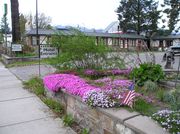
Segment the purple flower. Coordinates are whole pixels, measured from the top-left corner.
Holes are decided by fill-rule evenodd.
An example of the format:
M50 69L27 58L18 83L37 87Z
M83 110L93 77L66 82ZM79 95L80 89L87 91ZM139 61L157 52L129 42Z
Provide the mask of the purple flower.
M89 70L85 70L84 73L85 75L90 76L94 75L98 75L98 72L95 70L87 69Z
M125 89L129 87L132 83L132 81L128 80L117 79L113 80L110 78L106 77L106 78L95 80L95 83L102 83L105 85L101 88L106 90L119 89Z
M102 91L92 90L87 92L86 92L83 97L83 101L89 105L90 106L94 107L98 106L99 107L106 108L113 107L115 105L115 101L108 96L109 95Z
M70 74L52 74L54 75L49 75L44 77L43 81L45 86L50 90L56 92L54 91L58 91L64 88L65 90L66 91L74 95L77 95L81 97L85 94L83 93L85 93L90 90L100 90L100 88L93 86L89 85L85 80L80 78L80 77Z
M113 80L110 78L105 78L98 80L95 81L98 82L102 82L106 85L101 88L88 84L86 81L78 76L76 76L72 74L53 74L44 77L43 80L44 85L48 88L48 90L55 92L63 89L65 91L73 95L75 95L80 96L83 100L85 102L90 106L96 107L95 106L107 108L109 107L113 107L116 103L120 104L120 102L124 97L125 90L118 90L120 89L127 88L132 82L128 80Z

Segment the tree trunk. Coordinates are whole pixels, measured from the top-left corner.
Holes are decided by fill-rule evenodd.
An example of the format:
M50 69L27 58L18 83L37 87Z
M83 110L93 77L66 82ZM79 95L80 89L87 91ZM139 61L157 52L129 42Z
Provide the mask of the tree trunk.
M20 40L20 36L21 38L20 34L20 30L19 17L19 4L18 0L10 0L11 2L11 12L12 26L12 42L14 43L18 43Z

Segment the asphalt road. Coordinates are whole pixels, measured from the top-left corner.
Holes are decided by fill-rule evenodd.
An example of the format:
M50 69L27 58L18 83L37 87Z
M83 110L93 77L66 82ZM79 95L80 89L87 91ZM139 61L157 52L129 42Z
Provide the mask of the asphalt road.
M39 66L37 65L29 65L31 66L14 67L8 69L20 79L24 81L26 81L35 76L38 76L39 74ZM160 64L164 70L178 70L178 67L180 56L175 56L175 60L174 64L172 64L173 69L165 69L164 67L166 63L167 62L163 62L162 60L164 53L165 52L156 52L155 54L154 52L155 58L155 62L156 64ZM42 65L40 66L41 70L41 77L42 77L48 74L55 72L55 68L51 67L53 66L46 65ZM145 62L149 61L150 57L147 53L140 53L139 55L141 62ZM134 60L138 59L137 58L137 54L132 54L130 58ZM127 57L124 59L129 60ZM130 65L132 66L135 64Z
M166 61L162 61L164 53L165 52L156 52L154 53L155 57L155 62L156 64L160 64L164 70L178 70L178 66L180 61L180 55L175 55L174 60L175 58L174 63L173 65L172 63L172 69L166 69L164 68L166 63ZM148 60L147 59L146 57L148 57L146 55L148 54L143 53L139 55L141 56L140 57L143 62Z

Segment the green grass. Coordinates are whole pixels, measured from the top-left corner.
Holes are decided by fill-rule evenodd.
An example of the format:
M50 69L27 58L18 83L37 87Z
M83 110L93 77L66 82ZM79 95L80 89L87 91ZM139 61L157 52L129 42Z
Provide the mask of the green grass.
M62 105L58 102L50 98L48 98L45 96L45 92L42 79L39 78L39 77L35 77L26 82L24 82L24 87L34 93L38 96L39 96L42 101L51 109L57 114L60 116L62 116L64 110Z
M16 57L27 57L38 56L36 54L32 53L18 53L17 52Z
M27 61L19 62L15 62L11 64L7 64L6 67L8 68L22 66L31 65L38 64L39 63L38 59L37 61Z
M40 79L41 78L35 77L33 78L28 81L23 83L25 88L28 89L34 93L39 96L41 95L44 96L45 94L43 83L44 82Z
M84 128L82 129L80 134L89 134L90 133L89 130L90 129Z
M156 96L159 100L163 102L164 100L165 90L161 89L159 89L158 91L157 89Z
M155 113L155 108L150 104L146 102L146 101L142 99L137 99L139 100L136 100L134 105L133 108L134 110L144 115L151 115L154 111Z
M47 106L55 112L58 113L62 114L63 112L63 107L59 102L52 100L54 99L48 98L44 98L43 101Z
M23 61L22 63L22 61L11 63L13 64L7 64L6 67L8 68L21 66L34 65L39 64L39 60L35 60L33 61ZM54 64L54 60L56 59L53 58L49 58L45 59L41 59L40 62L42 64L49 64L53 65Z
M67 114L63 117L63 122L64 126L72 126L72 125L74 122L74 118L71 116L73 115Z

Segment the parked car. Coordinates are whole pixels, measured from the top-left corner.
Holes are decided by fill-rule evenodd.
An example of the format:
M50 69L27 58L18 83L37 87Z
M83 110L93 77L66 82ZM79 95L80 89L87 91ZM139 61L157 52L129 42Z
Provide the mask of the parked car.
M177 54L180 54L180 44L176 44L176 45L171 46L168 48L171 52L172 50L175 55Z

